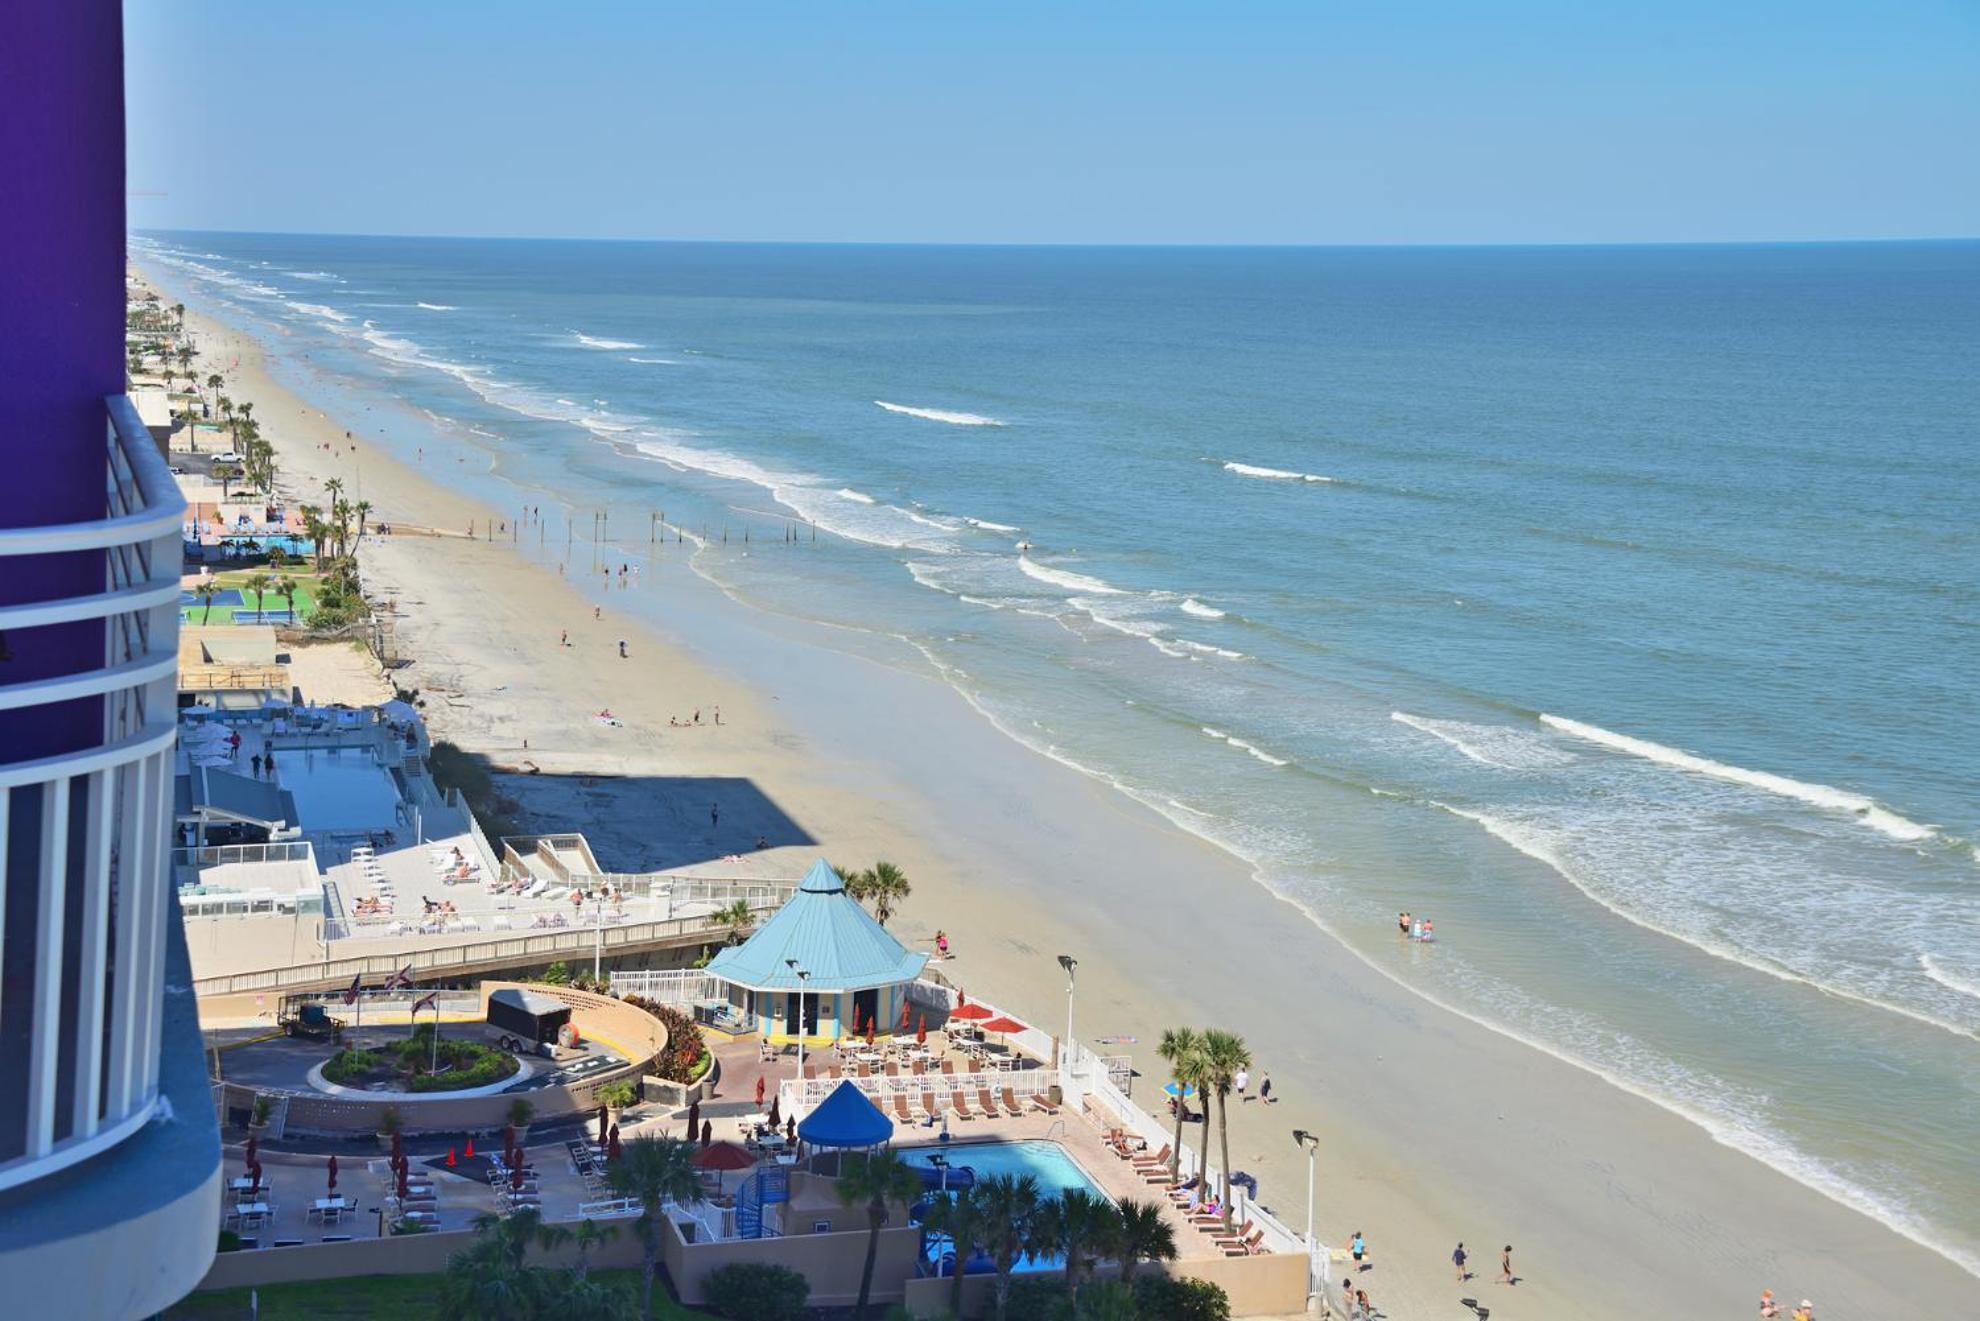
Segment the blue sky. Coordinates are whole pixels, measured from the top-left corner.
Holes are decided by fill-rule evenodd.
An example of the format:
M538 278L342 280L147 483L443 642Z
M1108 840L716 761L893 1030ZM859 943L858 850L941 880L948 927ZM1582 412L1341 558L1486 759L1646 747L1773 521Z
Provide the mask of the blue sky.
M1353 243L1696 241L1980 235L1980 1L1502 0L1498 3L1143 3L769 0L304 4L275 0L128 0L127 48L132 226L362 233L841 241Z

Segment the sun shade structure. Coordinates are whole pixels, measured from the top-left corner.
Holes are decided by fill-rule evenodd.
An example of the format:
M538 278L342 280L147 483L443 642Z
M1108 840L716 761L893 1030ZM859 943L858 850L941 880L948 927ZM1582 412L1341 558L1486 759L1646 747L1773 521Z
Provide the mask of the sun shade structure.
M812 1146L834 1148L870 1148L892 1140L894 1124L851 1080L844 1081L797 1126L798 1138Z
M859 1030L867 1023L890 1024L901 1021L907 986L920 976L930 956L908 950L850 895L830 864L821 859L810 868L792 898L740 945L720 951L706 971L728 985L730 1003L769 1040L830 1040Z

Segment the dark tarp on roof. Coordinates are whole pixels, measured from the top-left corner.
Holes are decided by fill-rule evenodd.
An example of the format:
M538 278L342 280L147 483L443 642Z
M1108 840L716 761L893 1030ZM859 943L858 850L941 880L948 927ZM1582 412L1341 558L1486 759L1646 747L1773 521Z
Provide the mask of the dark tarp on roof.
M844 1081L798 1125L798 1135L805 1142L821 1147L854 1148L872 1147L888 1141L893 1137L894 1123L851 1080Z

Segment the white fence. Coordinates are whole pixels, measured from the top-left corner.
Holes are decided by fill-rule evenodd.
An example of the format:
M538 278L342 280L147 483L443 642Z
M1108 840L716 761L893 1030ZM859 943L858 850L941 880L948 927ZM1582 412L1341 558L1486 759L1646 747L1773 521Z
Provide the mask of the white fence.
M705 971L691 970L649 970L615 971L610 975L610 990L616 996L636 995L658 1003L672 1005L693 1004L723 998L722 983Z

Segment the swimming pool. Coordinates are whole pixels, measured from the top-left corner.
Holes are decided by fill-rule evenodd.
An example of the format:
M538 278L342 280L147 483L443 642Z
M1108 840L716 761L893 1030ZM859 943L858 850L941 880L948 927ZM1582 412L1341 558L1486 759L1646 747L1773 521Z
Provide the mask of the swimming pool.
M1054 1200L1063 1190L1080 1188L1108 1202L1113 1199L1058 1143L1046 1140L952 1144L944 1149L910 1148L901 1153L908 1164L925 1169L932 1166L929 1156L943 1156L951 1171L971 1170L974 1184L995 1175L1030 1176L1036 1180L1043 1195ZM946 1235L928 1235L927 1260L938 1274L948 1274L954 1256ZM1016 1269L1022 1271L1062 1269L1064 1261L1058 1254L1022 1257ZM964 1274L988 1273L995 1269L988 1258L979 1253L965 1265Z
M356 748L278 751L274 753L279 783L293 795L304 831L373 830L393 828L397 823L398 794L390 777L371 752Z

